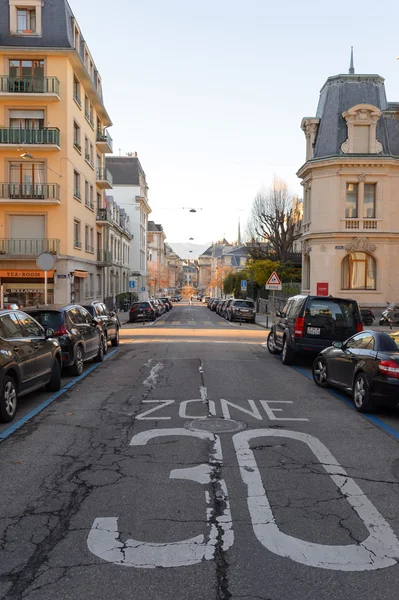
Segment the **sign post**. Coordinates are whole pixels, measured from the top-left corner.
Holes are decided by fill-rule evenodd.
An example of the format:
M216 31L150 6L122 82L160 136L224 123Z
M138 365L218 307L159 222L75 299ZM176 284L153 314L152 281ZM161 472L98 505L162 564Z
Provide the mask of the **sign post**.
M36 266L44 272L44 304L47 305L48 295L47 272L53 269L55 264L55 256L47 252L42 252L38 257L36 261Z
M241 290L242 292L247 291L247 280L241 280Z
M282 288L282 284L280 279L275 271L270 275L270 276L266 283L266 287L265 285L266 290L272 290L272 308L273 320L275 317L275 290L281 290Z

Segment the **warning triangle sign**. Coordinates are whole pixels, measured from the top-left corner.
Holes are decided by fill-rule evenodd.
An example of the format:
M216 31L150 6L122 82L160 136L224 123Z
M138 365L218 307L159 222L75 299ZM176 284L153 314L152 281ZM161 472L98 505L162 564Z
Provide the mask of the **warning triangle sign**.
M276 272L274 271L270 276L266 284L267 285L281 285L281 282Z

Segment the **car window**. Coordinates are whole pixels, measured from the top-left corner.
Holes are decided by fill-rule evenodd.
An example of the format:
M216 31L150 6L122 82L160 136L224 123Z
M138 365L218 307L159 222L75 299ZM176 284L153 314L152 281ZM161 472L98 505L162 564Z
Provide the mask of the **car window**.
M75 308L73 308L68 311L68 315L73 324L80 324L84 323L82 315L76 306Z
M374 349L375 342L372 334L368 333L360 333L354 336L347 342L346 346L350 348L367 349Z
M108 309L105 305L101 304L102 305L98 305L101 309L101 314L106 316L110 316L110 311Z
M25 337L20 323L14 313L4 314L0 319L0 335L5 339L14 339L21 338Z
M87 306L85 307L88 312L93 316L97 315L96 314L96 307L92 306Z
M26 337L44 337L44 330L33 318L28 315L21 312L16 313L18 319L22 326L22 328Z
M253 308L254 307L254 303L250 301L240 300L234 302L234 306L241 307Z
M388 350L395 351L399 351L399 332L397 332L389 334L389 336L392 340L394 343L396 347L396 350L392 347L392 345L391 344L389 348L382 347L384 348L380 348L384 350L386 349Z
M39 322L44 329L49 328L53 329L55 331L59 329L63 323L63 313L55 311L42 311L38 312L34 312L32 316L33 316L35 320Z
M291 299L290 299L285 306L282 311L281 311L284 317L288 317L292 316L292 309L295 303L295 301Z
M357 305L353 303L349 302L333 300L325 300L311 299L305 310L306 325L340 328L352 328L356 330L357 318Z
M82 307L78 307L79 312L80 310L81 315L82 323L87 324L92 324L92 317L88 311L84 308Z

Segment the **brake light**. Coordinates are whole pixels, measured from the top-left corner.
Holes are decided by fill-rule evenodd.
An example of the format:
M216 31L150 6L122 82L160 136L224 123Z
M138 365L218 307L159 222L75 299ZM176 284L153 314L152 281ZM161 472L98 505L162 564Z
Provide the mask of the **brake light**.
M395 362L391 360L388 360L384 361L380 361L378 365L380 370L383 374L393 378L399 379L399 365Z
M305 319L303 318L297 318L295 323L294 332L294 337L303 337L304 335L305 323Z
M146 307L146 312L151 312L152 309L148 307L147 309Z
M65 325L61 325L54 333L54 335L59 336L65 335L69 335L69 332Z
M357 323L357 332L362 332L363 330L363 324L361 323Z

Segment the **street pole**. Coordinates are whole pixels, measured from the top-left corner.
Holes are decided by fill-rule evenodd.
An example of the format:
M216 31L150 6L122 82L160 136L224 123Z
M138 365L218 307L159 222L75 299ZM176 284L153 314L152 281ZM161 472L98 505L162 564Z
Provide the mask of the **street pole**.
M47 294L47 270L45 270L44 273L44 301L46 307L47 305L47 299L48 301Z

